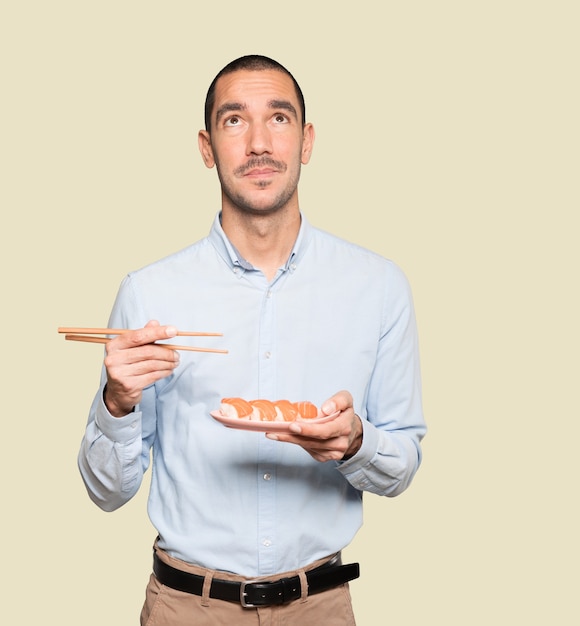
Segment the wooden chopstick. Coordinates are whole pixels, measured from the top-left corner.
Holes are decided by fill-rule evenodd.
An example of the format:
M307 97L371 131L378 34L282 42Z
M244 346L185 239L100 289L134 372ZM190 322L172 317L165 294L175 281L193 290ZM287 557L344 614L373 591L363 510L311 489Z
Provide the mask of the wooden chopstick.
M228 350L209 348L187 346L183 346L172 344L157 343L153 342L154 345L158 345L175 350L187 351L204 352L227 354ZM101 337L89 335L77 334L65 334L65 340L104 344L108 343L111 339L107 337ZM122 332L113 332L109 334L122 334ZM219 335L221 334L217 333L215 334Z
M99 334L108 335L119 335L127 332L131 329L96 328L83 328L61 327L57 329L59 333L70 334L99 335ZM177 336L223 336L223 333L209 332L178 331Z

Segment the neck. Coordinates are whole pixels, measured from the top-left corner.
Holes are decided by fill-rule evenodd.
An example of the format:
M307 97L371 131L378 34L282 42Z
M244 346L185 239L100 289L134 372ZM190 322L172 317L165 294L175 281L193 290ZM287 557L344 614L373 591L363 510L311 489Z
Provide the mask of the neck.
M277 271L287 260L292 250L300 228L301 218L298 210L288 211L282 210L270 215L260 215L228 210L224 207L222 211L222 227L226 235L242 256L256 268L261 270L269 281L273 279Z

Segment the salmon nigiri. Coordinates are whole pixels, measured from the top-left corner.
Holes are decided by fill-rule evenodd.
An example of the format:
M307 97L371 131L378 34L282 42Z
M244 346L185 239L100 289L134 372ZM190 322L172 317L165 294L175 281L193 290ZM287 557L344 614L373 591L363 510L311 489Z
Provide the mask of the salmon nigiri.
M250 403L254 410L254 419L257 419L261 421L275 421L278 415L276 408L274 403L268 400L263 399L251 400Z
M306 401L301 401L293 403L299 414L303 419L310 419L318 417L318 408L312 402Z
M288 400L279 400L274 403L276 408L277 408L280 416L283 420L288 422L295 421L299 414L298 410L295 405Z
M237 397L232 397L228 398L223 398L221 402L221 412L228 417L246 418L250 418L253 412L253 408L251 404L244 399Z

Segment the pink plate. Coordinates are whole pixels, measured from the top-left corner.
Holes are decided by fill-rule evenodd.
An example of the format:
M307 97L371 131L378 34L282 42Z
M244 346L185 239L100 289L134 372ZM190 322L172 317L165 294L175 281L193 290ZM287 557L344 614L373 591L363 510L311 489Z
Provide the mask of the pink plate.
M218 421L229 428L252 431L263 432L290 432L289 427L292 422L274 421L263 421L251 420L244 418L232 418L224 416L220 410L215 410L210 412L211 416ZM329 415L323 415L317 418L305 419L299 419L296 423L316 423L321 424L332 420L338 416L341 411L337 411Z

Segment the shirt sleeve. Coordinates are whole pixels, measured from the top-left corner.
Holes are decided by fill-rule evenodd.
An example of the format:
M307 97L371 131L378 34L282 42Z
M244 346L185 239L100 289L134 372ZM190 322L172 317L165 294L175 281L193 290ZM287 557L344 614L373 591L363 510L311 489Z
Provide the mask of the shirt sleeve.
M363 424L363 442L358 452L346 461L339 464L338 469L356 489L386 496L395 496L407 489L418 469L422 460L421 441L427 431L423 414L417 327L410 287L403 273L394 265L390 265L388 273L383 315L383 325L377 353L376 363L369 385L368 395L363 405L357 408Z
M100 387L90 408L87 424L78 455L78 466L85 486L92 501L105 511L114 511L127 502L137 493L150 461L150 449L154 438L156 418L153 386L144 390L141 402L132 413L119 418L112 416L106 407L103 396L106 379L106 373L103 367ZM109 327L118 328L134 328L145 325L133 291L130 275L121 284L109 321Z
M113 417L108 411L103 399L103 389L100 389L91 408L88 422L78 455L78 464L81 475L91 499L103 510L112 511L120 507L133 497L139 488L146 467L141 463L142 449L142 416L140 411L135 411L121 418Z

